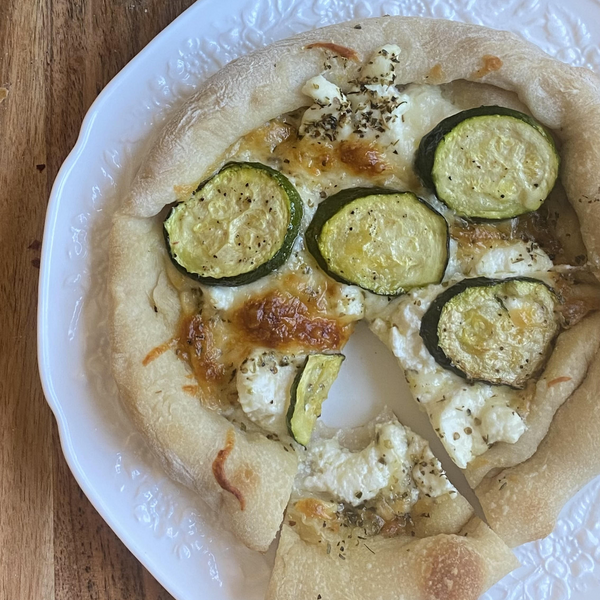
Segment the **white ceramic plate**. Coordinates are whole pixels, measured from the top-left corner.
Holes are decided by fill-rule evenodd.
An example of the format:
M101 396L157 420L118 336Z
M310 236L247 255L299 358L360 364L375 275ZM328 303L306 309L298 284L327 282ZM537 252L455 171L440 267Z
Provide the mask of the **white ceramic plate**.
M396 2L376 0L200 0L152 41L103 91L85 118L77 145L66 160L56 180L48 208L41 264L38 341L40 370L45 394L57 418L64 454L81 488L111 527L138 558L176 599L262 600L273 559L273 550L264 557L243 547L215 521L215 517L188 492L166 478L121 409L109 368L106 279L108 231L119 194L128 186L154 133L201 81L235 57L296 32L353 18L395 14L448 18L515 31L561 60L600 71L600 3L596 0L571 0L567 7L559 0L405 0ZM516 549L523 566L488 592L485 599L538 600L562 599L597 600L600 596L600 479L587 485L564 509L555 532L546 539ZM429 433L426 423L407 396L397 393L405 385L399 369L381 344L363 326L347 346L348 360L327 404L324 419L331 425L357 425L375 413L382 403L402 407L402 419L419 431ZM445 462L450 474L464 491L459 473Z

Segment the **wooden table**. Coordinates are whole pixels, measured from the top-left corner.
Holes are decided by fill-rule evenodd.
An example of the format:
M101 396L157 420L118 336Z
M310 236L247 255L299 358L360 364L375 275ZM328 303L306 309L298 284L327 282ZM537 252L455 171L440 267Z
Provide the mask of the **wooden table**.
M36 360L36 310L40 251L45 213L51 185L63 160L74 145L84 115L100 91L122 67L194 0L0 0L0 444L0 598L8 600L165 599L172 598L143 568L106 525L78 487L62 456L55 421L41 391Z

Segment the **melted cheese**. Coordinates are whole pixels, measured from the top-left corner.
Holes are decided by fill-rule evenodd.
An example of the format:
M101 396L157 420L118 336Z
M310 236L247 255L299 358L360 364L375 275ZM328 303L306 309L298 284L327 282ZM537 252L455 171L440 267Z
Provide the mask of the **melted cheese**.
M548 271L552 269L553 264L548 255L535 244L517 240L504 241L500 240L489 244L483 251L473 251L469 258L465 258L464 271L468 277L483 276L492 277L505 276L521 276L530 273Z
M236 383L240 404L245 414L255 423L267 431L284 437L287 433L287 428L285 418L290 399L290 390L298 369L304 360L306 355L285 354L271 350L257 348L243 362L237 372Z
M396 421L376 425L374 440L361 451L353 452L341 446L337 438L328 439L316 443L309 449L305 467L308 471L301 484L302 489L309 492L327 494L334 500L355 506L377 497L405 499L407 513L422 493L435 497L455 490L446 477L439 462L432 454L426 442Z
M396 78L395 69L401 49L394 45L387 45L374 54L362 68L357 80L346 93L321 75L309 80L302 91L315 102L304 112L299 134L323 142L358 142L375 144L378 150L385 153L385 161L380 167L384 177L379 183L402 188L420 187L412 168L415 153L420 139L444 118L458 112L457 108L442 96L441 88L437 86L411 84L401 91L394 85ZM322 175L320 171L318 184L323 185ZM332 173L340 183L339 173Z

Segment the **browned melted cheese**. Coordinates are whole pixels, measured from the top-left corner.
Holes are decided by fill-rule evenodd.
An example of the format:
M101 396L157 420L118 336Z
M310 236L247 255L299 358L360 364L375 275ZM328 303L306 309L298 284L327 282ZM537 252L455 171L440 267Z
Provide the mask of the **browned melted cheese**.
M338 148L339 160L353 171L358 174L364 173L372 175L377 175L391 168L385 160L382 153L376 147L374 143L367 143L356 141L342 141Z
M274 119L243 137L243 146L251 150L253 155L264 158L273 157L283 164L283 171L294 173L303 172L313 177L317 177L325 173L350 173L358 175L368 175L374 177L390 171L391 167L382 148L375 142L364 141L360 139L337 141L316 140L309 137L299 137L297 129L292 125L279 119Z
M304 48L308 49L319 48L327 50L331 52L336 56L355 61L359 60L358 59L358 55L356 51L350 48L345 47L334 43L326 42L318 42L309 44Z
M252 131L243 138L244 144L253 149L257 149L259 154L266 150L271 153L282 143L295 135L295 129L289 124L277 119L275 119Z
M473 247L482 249L488 247L490 241L502 240L506 240L510 239L510 232L504 231L497 226L485 224L468 224L464 226L460 226L453 224L450 229L450 236L457 241L459 245L459 249L462 247Z
M350 327L341 325L338 321L316 314L299 298L286 291L274 290L262 296L249 299L243 306L234 313L232 322L246 341L276 349L308 348L313 349L339 349L350 335Z
M233 494L240 504L240 508L243 512L245 508L245 499L241 491L229 481L225 473L225 464L234 447L235 439L235 434L233 428L227 431L225 446L218 453L212 464L212 471L215 478L220 487L229 493Z
M503 61L498 57L491 55L484 55L482 58L483 62L483 66L479 69L473 73L472 77L477 79L482 78L488 74L492 72L497 71L502 67Z
M294 169L300 169L315 177L327 172L345 172L375 176L391 169L383 151L378 147L376 143L359 140L336 142L327 142L306 137L299 139L295 133L274 149L273 154Z
M307 518L321 520L330 521L335 519L335 514L332 514L330 510L321 500L314 498L304 498L297 501L294 506L295 511Z
M215 343L212 328L206 324L200 314L186 317L181 320L177 345L178 355L188 361L197 379L206 382L219 382L224 379L226 372L225 366L221 361L222 352Z

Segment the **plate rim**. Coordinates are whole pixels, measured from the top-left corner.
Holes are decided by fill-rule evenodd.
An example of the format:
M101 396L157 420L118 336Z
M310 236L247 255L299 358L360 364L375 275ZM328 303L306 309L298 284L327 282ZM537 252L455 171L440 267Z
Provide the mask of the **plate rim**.
M117 518L101 496L96 492L79 462L72 440L69 424L54 388L54 380L48 357L50 350L50 337L46 334L49 320L50 280L50 265L61 198L71 173L75 169L85 150L99 112L128 77L149 54L201 5L205 8L210 5L217 4L220 0L196 0L146 44L105 86L89 107L82 121L77 140L63 162L52 185L46 210L44 223L38 283L36 354L41 385L44 396L56 420L62 453L73 476L88 500L117 537L168 593L177 599L186 597L186 591L168 577L165 569L146 552L141 541L120 525Z

